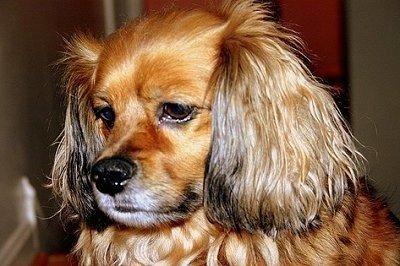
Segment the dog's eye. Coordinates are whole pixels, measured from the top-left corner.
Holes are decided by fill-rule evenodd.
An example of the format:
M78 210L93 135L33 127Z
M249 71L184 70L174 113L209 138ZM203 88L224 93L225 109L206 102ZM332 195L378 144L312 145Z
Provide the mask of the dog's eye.
M194 112L195 108L192 107L187 105L175 103L164 103L162 107L162 115L160 119L178 123L185 122L191 119Z
M104 124L110 129L114 126L115 116L114 110L109 106L106 106L96 111L96 116L99 120L100 118Z

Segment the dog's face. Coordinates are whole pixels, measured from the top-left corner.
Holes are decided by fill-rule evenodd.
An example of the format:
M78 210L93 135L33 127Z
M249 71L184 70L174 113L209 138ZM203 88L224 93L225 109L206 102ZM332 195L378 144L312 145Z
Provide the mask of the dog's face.
M129 34L112 36L100 57L94 84L89 96L93 112L96 117L96 128L104 142L91 171L94 195L99 208L114 221L133 226L151 226L166 222L180 221L202 204L202 192L205 163L209 151L211 136L211 101L213 94L209 87L210 79L218 59L215 36L210 34L211 26L216 23L215 18L210 24L196 25L186 25L188 30L196 29L196 35L192 35L190 40L182 40L182 36L189 35L181 25L179 32L170 31L166 32L151 27L159 27L158 23L142 29L133 28ZM188 24L197 22L194 18L185 22ZM147 39L141 39L147 33Z
M205 162L209 151L211 136L211 101L213 94L209 87L211 75L218 61L217 40L216 36L210 33L218 22L215 18L198 26L197 16L184 21L164 21L172 28L176 27L179 31L161 29L159 21L151 23L144 27L140 24L129 26L129 31L116 33L108 41L99 55L96 76L88 97L92 106L95 128L103 142L91 170L91 177L95 198L99 208L114 221L131 226L149 226L182 220L202 204L202 189L204 180ZM186 36L191 36L187 41Z
M269 20L262 6L249 1L228 1L221 8L211 11L171 12L152 16L129 24L103 42L87 37L78 37L69 44L65 61L68 104L64 134L56 158L53 174L54 189L73 210L74 214L99 231L112 222L134 227L145 228L182 222L195 211L203 209L210 221L217 223L229 230L263 231L272 235L284 230L299 232L317 223L321 210L332 211L339 206L345 191L356 179L358 154L331 97L308 73L289 45L295 38L281 30L275 22Z

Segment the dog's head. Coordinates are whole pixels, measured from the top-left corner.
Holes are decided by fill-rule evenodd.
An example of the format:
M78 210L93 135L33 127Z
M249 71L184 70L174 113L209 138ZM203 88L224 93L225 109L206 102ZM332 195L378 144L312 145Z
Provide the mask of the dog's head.
M53 186L68 206L90 226L100 230L112 222L142 228L180 223L197 210L203 208L211 222L217 223L229 230L263 231L273 235L282 230L301 231L317 222L321 210L334 211L340 204L345 191L354 185L358 174L358 154L355 150L353 142L331 97L325 89L313 79L296 55L298 51L291 44L297 40L270 20L263 6L247 1L234 1L214 10L176 11L153 15L129 24L112 35L105 42L78 35L69 45L65 61L68 104L64 133L57 155L53 172Z

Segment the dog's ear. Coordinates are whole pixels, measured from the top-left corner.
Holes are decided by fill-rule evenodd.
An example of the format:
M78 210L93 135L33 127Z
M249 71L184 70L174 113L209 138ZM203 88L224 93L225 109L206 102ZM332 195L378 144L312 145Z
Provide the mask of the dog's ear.
M52 175L52 183L53 189L62 199L65 207L72 209L74 215L77 215L88 223L99 229L104 226L105 217L96 210L89 177L90 167L98 150L101 148L102 140L99 133L93 123L95 119L92 109L89 97L89 92L93 85L95 80L95 74L99 55L102 49L102 44L94 38L82 35L78 35L70 41L67 41L65 56L59 63L65 67L64 79L66 88L67 109L66 112L65 125L55 159Z
M297 55L298 51L289 44L296 42L296 38L269 19L262 5L255 4L250 1L233 1L236 3L224 7L219 15L227 20L221 48L221 62L216 70L212 86L215 90L213 109L212 144L206 171L204 194L205 209L209 220L220 224L229 230L263 231L271 235L275 235L283 230L298 232L306 230L317 223L322 211L333 212L340 204L347 188L354 188L359 168L359 155L354 146L353 137L348 131L331 97L324 87L314 80Z

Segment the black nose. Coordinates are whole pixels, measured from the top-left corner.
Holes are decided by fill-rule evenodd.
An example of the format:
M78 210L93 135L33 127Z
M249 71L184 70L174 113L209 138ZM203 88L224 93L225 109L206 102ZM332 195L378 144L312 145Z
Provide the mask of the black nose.
M133 163L125 159L119 158L107 158L99 161L93 166L91 175L93 180L96 185L97 189L101 192L106 194L113 195L122 192L129 179L136 174L137 166Z

